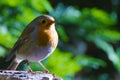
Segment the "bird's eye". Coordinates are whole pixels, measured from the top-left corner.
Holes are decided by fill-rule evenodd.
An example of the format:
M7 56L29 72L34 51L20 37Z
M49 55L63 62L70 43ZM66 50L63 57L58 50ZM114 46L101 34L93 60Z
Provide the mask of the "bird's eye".
M41 22L43 25L46 21L45 20L41 20Z

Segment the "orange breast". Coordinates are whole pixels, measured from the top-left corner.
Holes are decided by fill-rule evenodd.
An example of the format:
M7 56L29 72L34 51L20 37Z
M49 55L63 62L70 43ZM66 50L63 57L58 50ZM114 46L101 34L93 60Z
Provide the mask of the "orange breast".
M46 30L48 29L44 30L40 29L38 32L38 39L36 43L38 46L44 47L48 45L48 44L52 46L50 47L54 47L54 49L57 45L58 41L58 36L56 31L54 30L48 30L50 29Z

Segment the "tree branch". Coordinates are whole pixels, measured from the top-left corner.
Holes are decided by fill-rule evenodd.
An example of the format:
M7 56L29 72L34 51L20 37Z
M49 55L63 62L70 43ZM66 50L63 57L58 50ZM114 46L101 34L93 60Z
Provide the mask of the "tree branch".
M45 73L38 71L34 73L24 71L20 71L6 70L0 70L0 80L62 80L62 79L57 77L52 74L48 73Z

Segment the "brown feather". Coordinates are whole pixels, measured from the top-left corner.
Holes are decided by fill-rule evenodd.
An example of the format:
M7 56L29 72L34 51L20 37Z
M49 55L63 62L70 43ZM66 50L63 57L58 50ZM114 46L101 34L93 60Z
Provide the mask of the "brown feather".
M10 61L14 55L15 55L17 50L25 43L28 38L30 34L34 29L34 27L29 27L31 26L25 28L25 29L19 38L16 42L8 56L6 57L6 61ZM28 35L25 35L26 34Z

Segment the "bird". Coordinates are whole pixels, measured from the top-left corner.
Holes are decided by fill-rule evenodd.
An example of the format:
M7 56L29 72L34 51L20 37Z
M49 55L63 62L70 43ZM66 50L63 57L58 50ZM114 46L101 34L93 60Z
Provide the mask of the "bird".
M52 54L55 49L56 49L58 42L58 34L55 28L55 24L56 22L54 18L52 16L48 15L43 15L39 16L29 23L23 31L22 33L14 45L12 49L8 55L6 59L7 62L11 60L12 59L11 63L10 64L7 68L7 70L16 70L16 69L20 63L20 62L24 60L28 63L30 62L35 62L39 63L46 72L49 72L49 70L43 65L41 61L42 61ZM32 70L29 65L30 64L28 64L29 70L32 71Z

